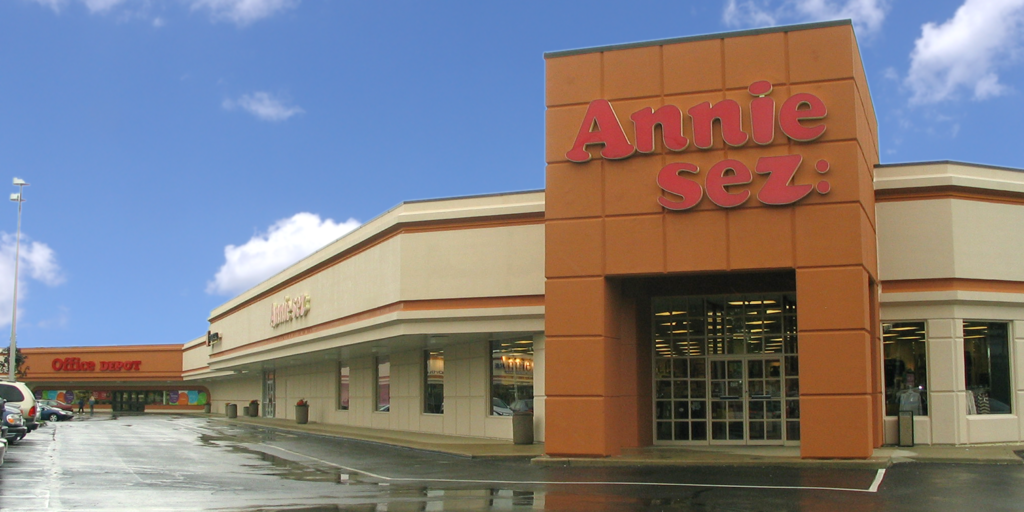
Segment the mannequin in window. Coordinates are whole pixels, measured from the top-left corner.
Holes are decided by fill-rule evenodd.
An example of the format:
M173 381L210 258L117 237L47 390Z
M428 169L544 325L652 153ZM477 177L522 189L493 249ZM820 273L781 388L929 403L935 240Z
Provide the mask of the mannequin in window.
M904 389L897 393L897 399L900 411L911 411L916 416L923 414L921 391L917 387L915 381L915 375L913 371L909 371L904 374Z

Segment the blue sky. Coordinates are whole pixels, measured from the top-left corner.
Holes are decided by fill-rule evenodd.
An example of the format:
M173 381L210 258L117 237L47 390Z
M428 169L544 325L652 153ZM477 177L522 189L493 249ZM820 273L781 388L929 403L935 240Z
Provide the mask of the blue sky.
M544 188L544 52L840 18L853 18L879 121L882 163L949 159L1020 168L1024 85L1024 0L741 0L717 2L350 2L335 0L3 0L0 4L0 181L26 179L19 293L18 341L20 347L182 343L205 333L208 313L237 293L402 201ZM12 202L0 216L0 327L9 330L17 206Z

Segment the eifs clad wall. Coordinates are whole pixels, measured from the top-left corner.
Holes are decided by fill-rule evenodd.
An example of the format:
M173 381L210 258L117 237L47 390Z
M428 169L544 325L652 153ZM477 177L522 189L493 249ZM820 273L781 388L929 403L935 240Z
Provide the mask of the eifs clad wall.
M795 274L799 316L802 453L804 457L868 457L881 442L881 394L879 383L877 276L873 167L878 163L875 117L851 24L838 22L546 55L546 275L547 453L598 456L619 454L622 449L651 444L651 340L643 332L645 306L624 293L623 284L633 277L791 269Z

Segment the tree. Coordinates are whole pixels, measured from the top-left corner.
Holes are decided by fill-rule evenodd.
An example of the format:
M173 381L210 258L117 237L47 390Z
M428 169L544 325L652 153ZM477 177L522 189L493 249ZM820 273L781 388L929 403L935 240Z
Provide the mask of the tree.
M20 379L24 377L27 369L26 363L27 357L22 352L19 347L16 351L16 377ZM9 376L8 356L10 348L8 347L0 349L0 379Z

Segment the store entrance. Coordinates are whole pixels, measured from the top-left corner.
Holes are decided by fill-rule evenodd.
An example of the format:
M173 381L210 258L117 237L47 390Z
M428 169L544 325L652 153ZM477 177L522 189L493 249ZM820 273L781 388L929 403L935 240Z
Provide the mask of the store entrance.
M111 394L111 406L113 412L144 412L146 403L146 391L113 391Z
M724 444L744 443L757 444L783 440L782 357L744 358L710 359L710 437L713 444L720 442Z
M760 295L653 298L654 434L656 444L796 444L799 440L799 388L797 346L796 306L794 294Z

